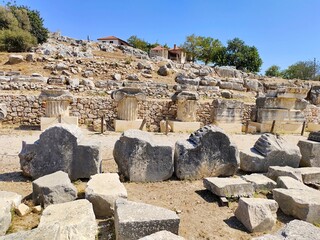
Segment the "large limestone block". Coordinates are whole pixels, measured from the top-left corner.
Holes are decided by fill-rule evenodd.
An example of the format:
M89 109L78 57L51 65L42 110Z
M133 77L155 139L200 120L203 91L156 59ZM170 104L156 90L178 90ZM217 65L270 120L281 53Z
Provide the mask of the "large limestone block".
M53 173L60 170L66 172L72 181L79 178L89 178L90 176L101 172L101 161L100 146L93 143L83 142L81 129L73 125L59 124L48 129L41 134L39 139L33 144L28 144L24 143L21 152L19 153L20 165L24 175L31 177L34 179Z
M288 223L274 235L269 234L255 238L252 239L254 240L320 240L320 228L315 226L312 224L304 221L298 220L293 220Z
M258 97L256 100L256 107L258 108L271 109L288 109L303 110L307 107L308 103L309 102L303 99L287 98L263 97Z
M301 159L300 166L305 167L320 167L320 142L318 142L307 140L300 140L298 143L298 148L299 146L302 157Z
M310 189L309 187L302 183L302 182L295 179L291 177L287 176L279 176L277 180L277 187L279 188L292 189L290 188L299 189Z
M129 181L144 182L162 181L170 178L173 173L173 151L171 146L159 144L153 140L151 134L138 130L128 130L123 133L120 138L115 144L113 154L115 160L118 166L119 172L125 176Z
M312 223L320 223L320 191L313 189L298 189L294 188L290 189L281 189L277 188L273 190L273 197L278 203L280 208L285 214L290 215L296 218Z
M61 171L57 171L57 172L41 177L36 180L32 182L33 192L32 194L33 200L36 205L41 204L41 206L45 208L49 205L54 204L67 202L75 200L77 197L77 190L70 180L67 174Z
M320 167L302 167L304 168L299 168L299 169L301 173L303 182L306 184L319 184L320 182Z
M12 207L11 203L5 200L1 199L0 200L0 236L6 235L5 234L6 232L10 226L12 217L11 213L11 209Z
M279 136L273 135L274 134L264 133L256 142L253 148L249 150L245 150L240 153L240 168L245 171L250 172L267 172L270 165L271 166L288 166L298 168L301 157L300 151L298 147L294 145L289 143Z
M228 178L208 177L210 178L205 178L203 181L204 187L210 191L214 194L221 197L233 197L248 196L252 196L254 189L252 184L240 178Z
M23 196L14 192L2 191L0 191L0 201L6 201L10 203L12 205L10 206L16 207L20 205L21 203L22 197Z
M189 139L181 141L177 141L175 147L175 170L176 176L180 179L200 179L204 177L215 176L232 176L237 171L239 159L238 149L235 145L231 143L230 138L224 133L222 129L212 125L208 125L196 131L190 135Z
M257 120L258 122L263 123L271 122L274 120L282 122L301 122L305 121L305 117L302 111L298 110L278 109L269 109L259 108L257 112Z
M277 97L280 98L293 98L302 99L306 98L308 93L310 89L309 88L295 87L286 87L282 88L279 88L277 91Z
M276 214L278 207L277 201L267 199L251 198L240 198L239 202L238 207L235 212L236 218L246 227L249 232L259 232L268 231L272 229L276 222Z
M256 192L263 191L268 191L273 189L276 188L277 184L276 182L262 174L252 174L250 175L246 175L242 176L243 179L248 182L252 183L254 188Z
M93 211L92 204L87 200L84 199L71 202L56 204L48 206L43 212L40 221L38 228L47 227L53 227L58 224L59 228L59 233L62 236L68 236L68 238L61 238L64 239L90 239L94 240L96 236L97 232L97 225Z
M184 240L184 238L182 237L165 230L151 234L151 235L140 238L139 240Z
M97 174L90 177L92 178L88 181L86 190L85 191L85 198L90 201L93 205L93 209L97 217L106 217L114 215L115 201L119 198L127 198L127 192L124 186L120 181L117 173L104 173L102 174Z
M212 107L211 116L211 121L214 122L225 122L223 123L232 122L241 122L242 118L243 102L235 100L218 99L214 99L212 103L213 109Z
M35 228L31 230L25 231L21 231L3 236L4 237L0 237L0 240L38 240L51 239L58 240L56 239L63 240L85 240L84 238L80 236L78 237L74 234L73 233L69 234L68 232L62 232L61 233L59 224L54 225L46 226L39 228Z
M177 214L170 210L163 208L147 204L128 201L124 199L119 198L116 202L115 215L115 228L117 240L135 240L144 237L162 230L166 230L175 234L178 234L180 220Z
M301 172L299 168L294 168L287 166L270 166L266 175L275 181L277 181L277 178L281 176L288 176L293 178L297 180L302 182L302 177Z

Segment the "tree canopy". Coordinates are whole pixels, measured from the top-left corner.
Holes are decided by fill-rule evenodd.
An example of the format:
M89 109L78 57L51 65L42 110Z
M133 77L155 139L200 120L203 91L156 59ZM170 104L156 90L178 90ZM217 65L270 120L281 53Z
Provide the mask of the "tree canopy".
M159 45L158 43L154 43L152 44L148 42L143 39L140 38L135 35L131 35L127 40L128 43L134 47L142 50L146 52L147 52L151 51L149 50Z
M275 65L270 66L265 72L265 75L269 77L278 77L282 76L282 73L279 66Z
M320 68L319 64L313 61L299 61L294 64L290 65L287 69L282 72L283 77L289 79L294 79L294 78L306 80L315 79L318 75L319 77L319 72Z
M19 52L26 51L32 47L37 45L38 43L42 43L46 41L48 37L48 31L43 25L43 20L40 16L40 12L30 9L26 6L18 6L9 2L6 6L0 6L0 51Z

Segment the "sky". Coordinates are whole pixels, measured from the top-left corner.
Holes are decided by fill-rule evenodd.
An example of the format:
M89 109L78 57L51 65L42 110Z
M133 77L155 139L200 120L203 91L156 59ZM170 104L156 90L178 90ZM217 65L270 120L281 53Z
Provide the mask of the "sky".
M282 70L298 61L315 60L320 60L320 0L178 0L86 0L16 0L17 5L25 5L39 12L44 21L44 26L51 31L60 31L62 35L78 39L85 39L89 36L91 40L112 35L125 40L134 35L151 43L157 42L161 44L167 44L171 47L175 44L182 45L187 36L193 34L218 39L226 46L228 41L236 37L241 39L248 45L256 47L263 61L261 73L274 64L280 66Z

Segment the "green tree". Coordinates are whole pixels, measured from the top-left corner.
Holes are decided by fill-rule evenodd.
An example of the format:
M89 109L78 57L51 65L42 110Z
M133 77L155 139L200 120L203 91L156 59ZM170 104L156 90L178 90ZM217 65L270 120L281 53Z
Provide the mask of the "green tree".
M223 47L222 43L218 40L210 37L198 37L198 42L199 46L198 55L197 59L203 61L206 65L210 62L215 63L219 61L219 56L220 52Z
M262 60L259 55L257 48L253 46L250 46L246 45L244 41L238 38L234 38L233 40L229 40L225 51L225 62L230 66L234 66L238 69L240 70L253 72L257 72L259 71L262 64Z
M186 37L186 40L181 47L185 50L189 59L193 62L199 58L200 54L200 45L199 43L200 37L195 35L196 34L193 34Z
M142 50L148 52L150 48L150 43L149 43L142 39L137 37L138 36L134 35L128 38L127 42L135 48L141 49Z
M269 77L280 77L282 74L280 70L280 67L276 65L274 65L270 66L265 72L265 75Z
M283 71L283 77L287 79L292 79L296 78L297 79L308 80L316 78L319 76L319 72L320 68L319 64L314 62L315 61L299 61L294 64L290 65L287 69Z
M16 29L20 26L19 25L18 21L12 12L6 7L0 6L0 30L11 29L11 30Z
M8 29L0 31L0 51L17 52L23 52L28 51L31 47L36 45L37 41L35 37L30 33L21 29L11 30Z

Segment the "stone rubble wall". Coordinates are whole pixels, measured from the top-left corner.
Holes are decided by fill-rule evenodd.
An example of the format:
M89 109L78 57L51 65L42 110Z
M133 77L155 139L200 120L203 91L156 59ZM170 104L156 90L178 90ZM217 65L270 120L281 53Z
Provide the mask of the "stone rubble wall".
M79 117L79 125L86 125L91 127L95 125L98 127L100 126L101 116L104 115L107 123L107 130L113 130L113 121L117 115L117 103L108 96L106 97L75 97L70 107L70 115ZM2 122L3 124L12 125L24 125L35 126L40 124L40 118L45 116L45 107L39 100L38 96L14 95L0 95L0 103L6 103L7 107L7 116ZM177 108L176 104L169 99L164 100L147 100L139 103L139 108L138 115L140 119L146 119L146 125L148 130L154 132L158 132L160 128L160 121L166 119L166 117L170 120L175 119ZM210 115L212 107L211 102L206 102L204 103L199 103L199 107L197 113L197 121L202 122L203 125L210 124ZM315 106L310 106L305 111L307 122L320 123L320 108ZM252 104L244 104L242 123L244 123L248 120L250 120L250 113L254 105Z

